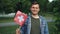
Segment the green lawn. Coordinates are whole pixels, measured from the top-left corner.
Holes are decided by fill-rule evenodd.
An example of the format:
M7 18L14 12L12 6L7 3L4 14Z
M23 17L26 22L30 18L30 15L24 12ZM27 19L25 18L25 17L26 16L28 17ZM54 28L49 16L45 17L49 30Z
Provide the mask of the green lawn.
M15 26L11 26L5 27L0 27L0 34L15 34L15 30L20 26L16 25Z
M8 17L0 17L0 23L12 22L14 22L14 18Z

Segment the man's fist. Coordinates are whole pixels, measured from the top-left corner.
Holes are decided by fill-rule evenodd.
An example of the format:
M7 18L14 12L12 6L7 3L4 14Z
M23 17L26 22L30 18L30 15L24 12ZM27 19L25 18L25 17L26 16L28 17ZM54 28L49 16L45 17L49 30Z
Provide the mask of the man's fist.
M16 34L20 34L20 29L18 27L16 30Z

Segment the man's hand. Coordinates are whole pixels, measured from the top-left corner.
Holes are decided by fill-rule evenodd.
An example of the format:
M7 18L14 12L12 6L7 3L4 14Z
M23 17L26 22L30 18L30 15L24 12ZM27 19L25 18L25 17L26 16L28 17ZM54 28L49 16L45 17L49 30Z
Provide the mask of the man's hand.
M18 27L16 30L16 34L20 34L20 29Z

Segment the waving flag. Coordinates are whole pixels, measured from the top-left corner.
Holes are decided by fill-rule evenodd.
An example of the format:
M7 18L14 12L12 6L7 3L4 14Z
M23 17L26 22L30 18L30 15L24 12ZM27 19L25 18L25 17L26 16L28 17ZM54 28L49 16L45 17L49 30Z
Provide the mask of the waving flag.
M16 15L14 19L15 22L21 26L23 26L27 18L27 15L21 12L22 11L17 11Z

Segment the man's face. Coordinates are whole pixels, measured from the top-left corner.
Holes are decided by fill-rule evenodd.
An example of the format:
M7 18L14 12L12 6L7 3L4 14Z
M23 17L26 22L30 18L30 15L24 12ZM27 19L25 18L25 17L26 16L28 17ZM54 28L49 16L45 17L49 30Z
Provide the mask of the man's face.
M33 4L30 9L33 15L34 14L38 14L39 10L40 10L39 5L40 4Z

